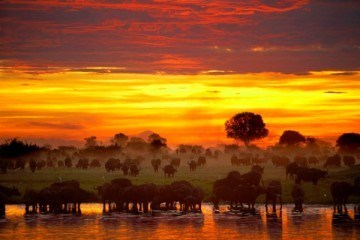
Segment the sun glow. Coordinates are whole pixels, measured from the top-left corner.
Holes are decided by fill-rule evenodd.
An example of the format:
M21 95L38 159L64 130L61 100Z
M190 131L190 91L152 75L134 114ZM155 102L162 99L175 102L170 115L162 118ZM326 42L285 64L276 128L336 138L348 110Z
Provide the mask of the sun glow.
M74 141L81 141L85 136L94 135L106 141L117 132L124 132L128 134L135 134L145 130L153 130L168 138L170 145L174 146L181 143L199 143L210 145L232 141L225 138L224 122L234 114L244 111L251 111L261 114L270 131L269 136L257 144L264 145L274 143L285 129L296 129L304 134L323 138L333 141L340 133L359 130L360 111L359 107L360 85L355 74L347 75L331 72L316 72L303 76L275 73L220 75L176 75L95 73L89 72L64 72L34 75L23 73L11 73L4 71L1 75L0 89L1 101L0 123L2 127L0 133L4 138L18 136L33 139L59 138Z

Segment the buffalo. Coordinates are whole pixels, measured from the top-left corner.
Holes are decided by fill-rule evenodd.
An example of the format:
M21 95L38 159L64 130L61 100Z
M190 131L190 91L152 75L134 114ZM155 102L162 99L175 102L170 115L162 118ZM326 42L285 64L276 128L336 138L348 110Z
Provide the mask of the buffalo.
M97 159L93 159L90 164L90 168L97 168L101 167L100 161Z
M119 170L121 167L121 163L119 159L112 158L108 159L105 163L105 168L107 172L111 172L117 170Z
M218 209L220 200L227 201L230 203L230 208L233 208L233 204L237 201L235 201L235 197L233 191L238 185L242 183L242 178L241 174L237 171L232 171L228 173L226 178L219 179L214 182L213 187L212 197L215 209Z
M140 166L139 166L135 164L131 164L130 167L130 176L132 176L136 177L139 173L141 169Z
M152 159L151 164L154 170L154 172L158 172L158 170L161 164L161 159Z
M25 213L28 214L32 214L37 213L38 195L38 194L35 190L31 189L30 189L26 191L23 197L23 201L25 205ZM31 211L30 209L31 206Z
M148 213L149 211L149 204L151 204L155 199L157 195L158 197L159 191L159 190L158 186L152 183L148 184L143 184L139 186L140 188L140 199L141 207L144 213Z
M94 194L83 189L79 187L73 186L69 185L71 186L65 186L59 189L56 195L58 207L57 210L58 211L60 210L61 213L69 213L70 211L68 208L68 204L71 203L72 207L71 212L74 213L81 214L81 203L95 200L96 198Z
M340 167L341 165L341 159L340 155L337 154L333 156L327 158L325 163L324 166L325 167Z
M108 212L112 212L114 210L118 211L122 211L124 208L125 199L124 198L124 190L132 186L132 184L130 180L125 178L116 178L111 181L111 183L106 183L101 186L97 187L98 193L101 197L103 204L103 211L105 214L106 210L106 203L108 203ZM115 203L115 207L112 207L112 203Z
M65 167L67 168L71 168L72 166L72 161L70 157L67 157L64 161Z
M193 160L192 160L189 162L188 163L190 171L191 172L196 171L197 166L197 162Z
M160 204L165 203L165 210L171 209L175 209L175 203L179 201L180 207L180 211L186 212L190 211L197 212L197 211L201 212L201 204L203 197L203 191L199 187L195 187L187 181L183 180L181 181L173 181L170 185L166 185L159 187L158 195L154 199L152 203L152 210L156 210L160 209Z
M176 168L171 164L164 166L163 169L165 176L165 178L173 178L175 173L176 172L177 172Z
M56 191L56 190L52 188L48 187L44 187L46 188L43 188L39 191L38 196L39 209L40 213L44 213L53 212L55 211L56 195L55 197Z
M294 200L295 205L294 210L294 211L303 212L303 208L302 205L305 197L305 193L303 189L300 185L301 184L295 184L292 189L291 194L291 195Z
M343 181L339 182L336 181L331 183L330 188L330 189L334 204L334 213L343 213L343 206L345 214L347 214L347 210L346 205L349 197L354 191L354 186L348 183Z
M255 202L257 198L260 194L262 194L266 193L265 189L261 186L257 186L245 184L240 184L232 190L233 194L233 199L236 203L240 203L241 207L243 203L248 205L248 209L251 213L255 213Z
M301 184L301 181L310 182L312 182L316 186L320 178L325 178L328 172L313 168L305 168L299 167L297 170L295 182Z
M206 165L206 158L204 156L200 156L197 161L197 166L200 166L201 167Z
M276 211L276 205L277 199L279 199L280 207L280 212L282 209L282 189L281 182L277 180L272 180L267 187L266 192L265 202L266 212L268 212L268 206L267 208L268 202L271 202L273 206L273 213L277 212Z
M83 158L79 159L77 164L76 167L77 168L83 169L87 169L89 166L89 160L86 158Z
M106 211L106 204L108 204L108 212L112 212L115 208L112 207L112 203L119 203L118 195L118 191L119 187L115 184L109 183L104 183L103 185L96 188L98 190L98 194L102 197L101 198L103 205L103 213L107 212ZM118 205L117 208L120 208L120 205Z
M185 212L190 210L191 211L195 212L197 211L202 212L201 206L204 195L204 194L201 188L197 187L193 187L189 194L184 198L185 204L185 208L184 210ZM198 206L198 209L196 209L196 206Z
M241 176L241 183L249 185L259 186L259 185L262 180L262 173L258 171L254 170L252 170L242 175Z

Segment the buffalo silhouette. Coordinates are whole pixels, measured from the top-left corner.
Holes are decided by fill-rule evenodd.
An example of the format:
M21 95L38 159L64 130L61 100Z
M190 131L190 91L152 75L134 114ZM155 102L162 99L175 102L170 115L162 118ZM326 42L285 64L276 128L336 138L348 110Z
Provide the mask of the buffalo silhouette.
M165 176L165 178L173 178L175 173L176 172L177 172L176 168L171 164L164 166L163 169Z
M276 211L276 205L277 199L279 199L280 207L280 212L282 209L282 189L281 182L277 180L272 180L267 187L266 192L265 202L266 212L268 212L268 208L267 206L269 202L271 202L273 207L273 213L277 212Z

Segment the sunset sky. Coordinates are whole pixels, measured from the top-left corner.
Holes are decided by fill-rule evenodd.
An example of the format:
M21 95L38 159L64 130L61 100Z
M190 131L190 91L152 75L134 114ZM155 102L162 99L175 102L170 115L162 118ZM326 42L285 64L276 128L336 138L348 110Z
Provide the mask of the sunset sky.
M342 132L360 132L360 2L348 0L251 0L247 1L231 0L216 1L202 0L101 0L97 1L75 0L31 0L0 1L0 139L17 137L41 144L48 142L55 146L59 144L73 144L81 146L85 137L94 135L107 144L110 137L119 132L134 135L147 130L151 130L167 138L170 146L186 143L202 144L206 146L214 146L219 143L229 143L224 130L224 122L236 113L247 111L261 114L269 132L269 137L255 143L264 146L276 143L284 130L296 130L307 136L314 136L333 143Z

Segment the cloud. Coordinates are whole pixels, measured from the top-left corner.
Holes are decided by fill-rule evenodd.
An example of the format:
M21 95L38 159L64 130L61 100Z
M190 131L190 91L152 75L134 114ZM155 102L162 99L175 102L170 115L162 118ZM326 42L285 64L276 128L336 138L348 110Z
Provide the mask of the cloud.
M359 69L360 48L358 46L360 34L358 17L359 13L356 2L285 0L278 1L270 0L233 1L180 0L94 1L62 1L58 0L40 1L13 0L0 3L0 19L2 26L0 33L0 65L9 71L20 70L35 74L68 71L75 71L105 73L151 73L196 74L206 72L210 74L224 74L254 72L273 72L296 73L330 69L351 72ZM105 68L98 69L99 65Z
M27 123L28 127L37 128L54 129L60 129L73 130L77 130L85 128L81 125L68 123L58 123L40 122L36 122L32 121L34 122L29 122Z
M343 72L333 73L330 75L339 76L351 76L356 75L359 73L354 71L353 71L349 71L347 72Z
M343 94L348 92L336 91L327 91L323 93L334 94Z

